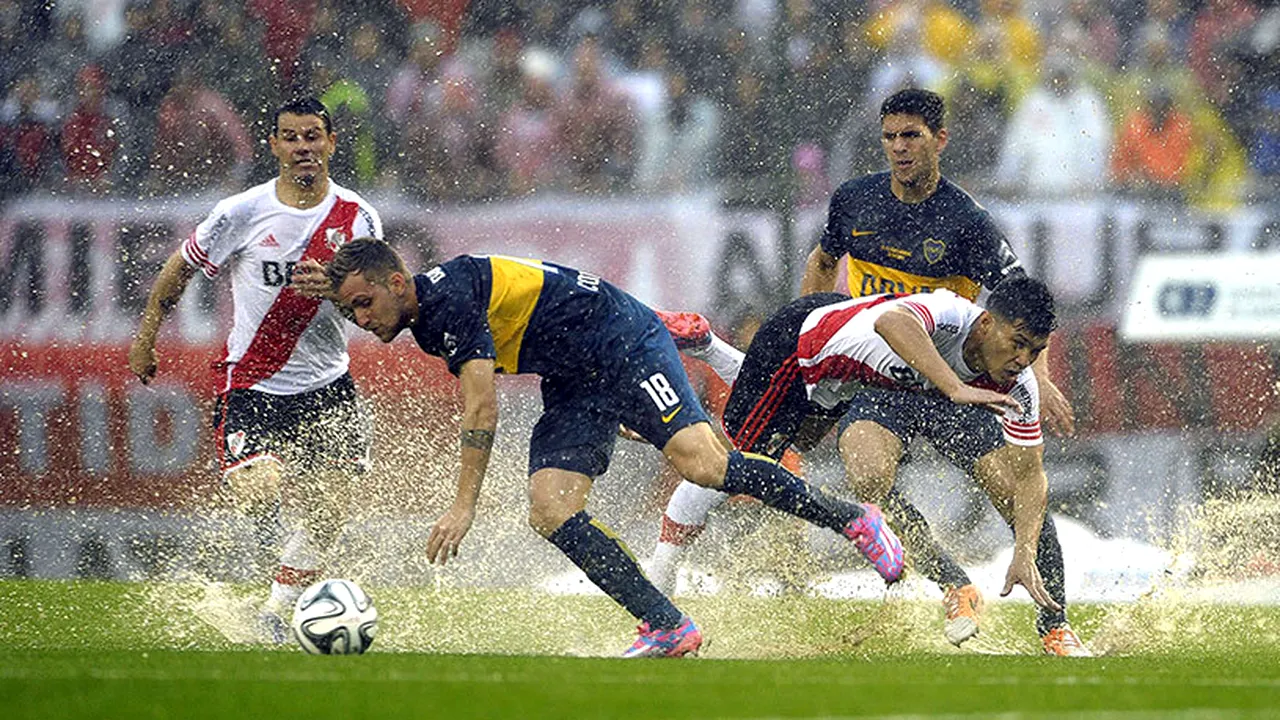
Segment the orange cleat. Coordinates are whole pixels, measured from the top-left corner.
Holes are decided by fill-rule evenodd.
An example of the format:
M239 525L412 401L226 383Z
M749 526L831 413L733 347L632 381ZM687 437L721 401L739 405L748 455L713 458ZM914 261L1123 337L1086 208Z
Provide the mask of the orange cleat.
M945 591L944 602L946 613L944 627L944 634L947 640L958 647L979 632L979 617L984 605L983 596L973 583L958 587L953 587Z
M1092 653L1082 642L1079 637L1070 626L1064 624L1051 630L1042 637L1044 651L1046 655L1065 657L1093 657Z

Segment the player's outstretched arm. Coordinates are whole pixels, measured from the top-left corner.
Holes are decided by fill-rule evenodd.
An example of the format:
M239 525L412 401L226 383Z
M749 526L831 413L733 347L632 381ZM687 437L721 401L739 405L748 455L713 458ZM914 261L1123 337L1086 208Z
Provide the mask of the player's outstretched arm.
M459 376L461 383L464 407L461 428L461 463L459 472L457 492L452 506L433 526L428 540L427 553L430 562L444 564L452 557L456 557L461 542L472 526L480 490L490 457L498 416L494 361L490 359L470 360L462 366Z
M189 265L182 256L180 251L176 251L168 258L154 282L128 355L129 369L146 385L157 373L158 361L155 346L157 334L163 321L177 304L195 272L195 268Z
M808 256L800 290L800 297L819 292L831 292L835 289L835 285L838 273L838 258L831 255L824 250L821 245L816 245Z
M941 356L920 319L908 309L895 307L888 310L877 319L875 325L876 332L883 337L892 350L927 379L954 403L982 405L995 412L1002 414L1007 410L1021 411L1021 405L1008 395L966 385Z
M1027 447L1009 445L998 451L1012 485L1012 519L1015 547L1001 595L1007 597L1015 584L1023 585L1033 600L1040 606L1059 611L1061 607L1050 595L1036 566L1038 542L1047 504L1047 479L1043 466L1043 446Z

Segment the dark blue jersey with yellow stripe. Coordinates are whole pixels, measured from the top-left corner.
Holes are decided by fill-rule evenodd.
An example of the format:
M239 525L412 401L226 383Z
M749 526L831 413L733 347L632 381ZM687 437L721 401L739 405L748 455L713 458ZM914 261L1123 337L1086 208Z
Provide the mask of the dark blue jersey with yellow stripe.
M543 261L497 256L465 255L453 259L415 277L419 309L418 318L411 331L423 351L444 358L450 371L457 376L463 364L472 359L493 358L498 373L534 373L546 377L587 376L611 369L620 355L650 334L665 331L650 309L620 289L589 273Z
M890 172L881 172L846 181L832 196L826 229L821 240L822 249L835 258L848 255L848 282L851 295L928 292L943 287L976 302L983 287L990 289L1008 274L1022 271L1016 256L988 212L969 195L944 177L933 195L919 204L902 203L892 192Z

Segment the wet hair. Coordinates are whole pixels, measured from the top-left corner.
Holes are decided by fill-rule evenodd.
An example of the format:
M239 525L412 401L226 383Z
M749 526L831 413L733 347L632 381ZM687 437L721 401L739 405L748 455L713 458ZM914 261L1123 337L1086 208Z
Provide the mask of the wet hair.
M326 133L333 133L332 121L328 109L319 99L313 96L306 96L293 99L279 106L275 113L273 123L273 135L279 135L279 119L282 114L290 114L303 116L312 115L320 117L323 121Z
M1039 337L1047 337L1057 326L1054 299L1048 288L1042 281L1023 275L1014 275L1003 280L994 288L986 303L987 310L1011 323L1021 320L1025 323L1028 332Z
M339 248L327 266L326 272L334 290L338 289L349 275L358 273L363 275L368 282L377 284L384 283L391 273L398 272L408 276L408 272L401 258L389 244L382 240L370 237L360 237L352 240Z
M882 120L889 115L900 114L920 117L931 132L936 133L945 126L945 102L941 95L928 90L916 88L908 88L899 91L888 97L882 104L880 110L880 119Z

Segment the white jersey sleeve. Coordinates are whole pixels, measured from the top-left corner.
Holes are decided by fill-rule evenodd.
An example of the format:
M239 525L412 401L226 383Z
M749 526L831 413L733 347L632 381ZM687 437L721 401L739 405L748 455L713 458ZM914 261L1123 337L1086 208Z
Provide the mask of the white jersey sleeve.
M215 278L224 262L242 248L247 239L244 229L244 214L236 211L245 206L241 194L219 202L210 213L197 227L181 247L182 256L187 263L200 271L209 278Z
M383 229L380 217L371 205L361 197L354 194L359 206L356 219L353 224L353 238L368 237L384 239Z
M1039 412L1039 396L1038 383L1030 367L1020 373L1013 388L1007 393L1022 406L1022 412L1007 410L1001 419L1004 438L1008 444L1031 447L1042 444L1043 440Z
M976 310L976 306L953 292L945 290L940 290L935 292L910 295L889 304L905 308L915 314L922 323L927 333L945 356L946 345L967 335L967 330L972 321L981 312Z

